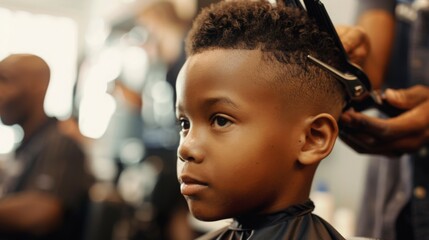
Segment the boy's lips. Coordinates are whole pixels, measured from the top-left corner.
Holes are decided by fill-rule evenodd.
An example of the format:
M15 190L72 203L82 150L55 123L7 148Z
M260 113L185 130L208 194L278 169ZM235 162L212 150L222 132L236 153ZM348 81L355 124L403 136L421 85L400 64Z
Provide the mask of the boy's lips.
M181 175L179 178L180 185L180 189L183 196L184 195L188 196L193 195L201 191L206 188L207 188L208 184L187 175Z

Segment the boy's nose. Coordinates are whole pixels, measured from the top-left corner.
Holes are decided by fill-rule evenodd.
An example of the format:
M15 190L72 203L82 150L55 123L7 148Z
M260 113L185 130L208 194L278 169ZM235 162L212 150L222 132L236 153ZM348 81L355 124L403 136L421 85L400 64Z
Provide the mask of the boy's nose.
M191 135L187 135L189 136L184 137L180 142L177 153L178 159L181 161L186 162L190 161L198 163L202 161L204 157L203 151L201 146L202 142L198 140L194 137Z

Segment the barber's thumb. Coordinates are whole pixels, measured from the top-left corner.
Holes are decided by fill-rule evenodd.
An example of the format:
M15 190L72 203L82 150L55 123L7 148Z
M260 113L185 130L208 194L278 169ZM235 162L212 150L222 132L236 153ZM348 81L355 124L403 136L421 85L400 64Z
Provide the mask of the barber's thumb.
M392 105L401 109L409 109L417 105L421 102L420 98L417 96L415 91L412 87L407 89L396 89L398 90L390 89L386 89L384 93L384 95L387 101Z

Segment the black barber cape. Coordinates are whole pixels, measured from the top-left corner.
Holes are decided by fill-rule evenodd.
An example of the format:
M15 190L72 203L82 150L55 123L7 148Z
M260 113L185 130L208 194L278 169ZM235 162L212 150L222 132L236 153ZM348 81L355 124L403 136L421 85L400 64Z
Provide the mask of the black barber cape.
M244 240L248 239L255 240L310 240L345 239L327 222L318 216L313 214L314 206L313 202L309 200L307 202L289 207L283 211L267 215L249 216L236 218L231 225L213 232L211 232L197 239L198 240Z

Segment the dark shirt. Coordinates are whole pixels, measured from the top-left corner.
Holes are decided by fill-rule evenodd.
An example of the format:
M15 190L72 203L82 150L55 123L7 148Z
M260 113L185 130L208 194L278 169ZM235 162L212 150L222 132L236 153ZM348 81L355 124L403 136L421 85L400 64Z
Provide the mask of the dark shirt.
M51 240L56 239L67 240L69 239L80 240L83 229L83 223L85 212L85 208L88 201L88 191L93 180L86 168L86 161L84 152L77 142L71 138L61 133L58 128L56 119L49 119L41 128L26 141L19 146L15 153L16 161L21 166L20 170L15 176L10 178L5 190L5 195L18 192L29 191L39 191L48 193L53 195L59 199L63 208L63 214L62 225L49 234L44 236L33 236L23 233L0 233L0 239L15 240L19 240L23 239L28 240Z
M248 239L257 240L289 240L316 239L320 240L333 239L344 239L331 225L321 218L311 213L314 209L314 205L312 201L308 200L307 202L289 207L283 211L267 215L247 216L236 218L230 226L224 228L207 234L197 239L198 240L244 240Z

